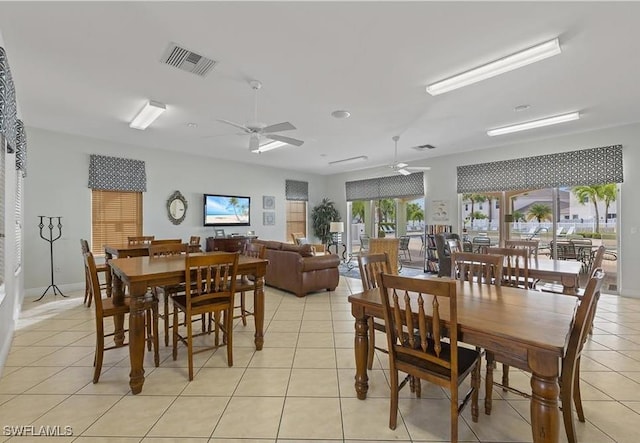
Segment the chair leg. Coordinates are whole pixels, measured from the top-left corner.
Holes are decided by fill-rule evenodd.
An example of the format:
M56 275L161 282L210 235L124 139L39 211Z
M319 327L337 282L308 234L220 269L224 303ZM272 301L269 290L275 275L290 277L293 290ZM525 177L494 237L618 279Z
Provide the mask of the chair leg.
M146 310L145 317L146 334L147 350L150 351L152 350L152 343L151 339L153 335L152 327L153 323L153 315L151 311L151 308L150 308Z
M189 381L193 381L193 372L194 374L193 365L193 339L192 322L189 318L186 322L187 330L187 350L188 354L189 376ZM174 323L175 325L175 320Z
M581 358L578 358L576 362L574 377L573 390L573 398L575 405L579 421L585 423L585 418L584 413L582 405L580 389L580 362Z
M93 384L98 383L101 372L103 362L104 350L104 326L101 320L97 326L96 337L96 347L94 359L94 369Z
M480 375L481 367L481 359L480 357L471 375L471 384L473 389L471 402L471 406L472 422L478 422L478 417L479 413L478 409L478 402L480 385L481 373Z
M224 314L225 324L225 334L226 338L227 354L228 366L231 367L233 366L232 340L233 332L233 312L234 308L232 304Z
M509 366L505 364L503 364L502 378L503 392L507 392L508 391L507 387L509 387Z
M571 383L567 383L568 387L563 385L560 390L560 394L562 409L561 407L562 412L563 420L568 442L569 443L575 443L577 442L572 412L572 396L573 386L570 387Z
M485 414L490 416L492 409L493 370L494 368L494 354L488 351L486 353L486 364L485 391Z
M173 316L173 346L172 355L174 362L177 358L177 354L178 332L178 310L174 305Z
M90 307L91 303L91 297L90 284L88 276L86 272L85 273L85 290L84 295L83 304L86 304L88 300L88 305L86 306Z
M450 434L450 443L457 443L458 441L458 389L456 388L451 391L450 408L450 423L451 427Z
M164 326L164 330L165 346L169 346L169 328L170 330L169 323L169 295L165 289L164 296L164 309L163 314Z
M390 411L389 428L393 430L396 429L397 423L398 397L398 371L394 368L391 370L390 377L391 390L390 395Z
M243 326L247 326L246 314L245 297L245 293L243 290L240 295L240 299L241 315Z
M158 311L158 305L157 301L155 301L152 308L152 314L151 312L153 324L153 341L154 357L154 361L155 367L159 367L159 333L158 318L159 320Z
M373 317L369 317L368 320L369 335L368 352L367 368L370 370L372 369L375 353L375 331L374 326Z

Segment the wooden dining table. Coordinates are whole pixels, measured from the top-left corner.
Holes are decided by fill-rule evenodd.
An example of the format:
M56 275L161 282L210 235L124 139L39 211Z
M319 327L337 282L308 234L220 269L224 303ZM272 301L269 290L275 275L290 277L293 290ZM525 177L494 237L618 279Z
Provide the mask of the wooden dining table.
M582 262L574 260L558 260L542 258L531 258L528 263L529 269L529 277L538 280L543 280L558 281L562 283L563 287L564 294L576 294L579 287L579 277L583 266Z
M565 355L573 314L578 299L561 294L545 293L532 290L464 282L457 282L457 304L459 339L467 344L508 355L528 368L531 375L532 396L530 409L533 440L537 443L558 443L560 419L558 405L559 388L558 381L561 359ZM355 390L359 399L366 399L368 388L367 361L368 345L368 317L383 318L383 312L378 288L354 294L348 297L355 320L355 361L356 365ZM448 311L441 311L442 321L448 322Z
M144 382L144 370L143 366L145 347L145 304L148 300L148 287L180 284L185 282L186 278L184 256L175 256L152 258L145 256L134 257L110 259L109 264L111 268L113 289L113 301L115 305L124 304L124 286L128 287L130 298L129 329L129 349L131 369L130 376L130 386L133 394L141 393ZM240 255L238 263L238 275L255 275L254 306L254 314L255 330L254 339L256 350L261 350L264 342L264 279L268 260ZM122 345L124 340L124 315L114 317L116 335L114 337L116 345ZM220 254L224 252L210 252L190 254L190 256Z

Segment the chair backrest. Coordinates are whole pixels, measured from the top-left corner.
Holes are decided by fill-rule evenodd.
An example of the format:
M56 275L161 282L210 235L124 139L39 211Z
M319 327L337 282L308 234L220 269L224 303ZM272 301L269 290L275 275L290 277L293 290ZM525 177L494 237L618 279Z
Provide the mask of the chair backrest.
M295 233L291 233L291 236L294 244L298 245L298 239L301 238L305 238L305 234L304 233L296 232Z
M602 245L597 248L591 259L590 264L589 275L592 275L594 271L595 270L602 267L602 263L604 258L604 256L606 249L604 245Z
M215 229L215 237L218 238L224 238L226 237L225 230L223 229Z
M426 362L440 367L440 371L450 377L451 385L457 389L458 368L457 323L457 285L455 281L439 279L418 279L383 273L381 277L382 288L380 292L386 327L391 370L394 370L398 359L407 362L413 361L417 367L424 367ZM448 325L441 320L440 305L445 307L444 312L448 311ZM442 340L445 336L449 341L450 349L443 353ZM414 314L410 316L405 310L409 307Z
M555 241L550 241L550 245L552 252L555 248L557 259L562 260L572 259L576 259L577 257L575 246L573 242L568 240L561 240Z
M410 237L408 236L400 236L399 239L399 250L408 250L409 248Z
M526 249L529 253L529 257L534 259L538 259L539 240L505 240L505 247L508 248Z
M83 254L91 251L87 240L83 239L80 239L81 249L81 250Z
M200 236L191 236L189 240L189 245L192 246L200 246Z
M600 268L595 270L587 285L585 292L574 312L566 353L562 363L562 370L561 379L563 386L569 386L573 381L578 359L579 359L585 341L590 328L592 319L595 314L595 310L604 278L604 272Z
M472 242L473 248L473 252L482 253L486 253L486 248L491 246L491 239L487 236L475 236L477 237L473 237Z
M503 267L503 256L499 255L480 254L464 252L454 252L451 256L451 278L472 282L500 286L502 281Z
M188 250L188 245L179 242L177 243L165 243L151 244L149 248L149 256L152 258L156 258L170 256L175 255L186 254Z
M85 271L89 285L89 290L94 303L96 314L96 319L101 321L103 314L102 294L100 288L100 284L95 261L93 254L89 251L83 252Z
M250 257L264 259L266 254L266 246L262 244L255 243L249 242L245 242L243 250L242 255Z
M156 239L152 240L151 239L150 246L156 245L169 244L181 244L183 240L179 239L168 239L154 240Z
M366 253L358 256L358 262L362 285L364 290L376 288L380 286L379 278L381 273L391 273L391 267L387 252L381 253Z
M186 291L186 310L187 318L190 318L192 305L201 302L216 302L225 305L233 306L233 299L235 291L239 252L233 253L224 253L208 255L187 255L185 259L185 268L186 282L185 287L192 289Z
M502 274L502 285L525 288L529 289L529 253L526 249L518 248L505 248L491 247L486 249L487 254L500 255L504 256Z
M128 237L128 244L131 245L150 245L151 241L155 240L155 236L132 236Z

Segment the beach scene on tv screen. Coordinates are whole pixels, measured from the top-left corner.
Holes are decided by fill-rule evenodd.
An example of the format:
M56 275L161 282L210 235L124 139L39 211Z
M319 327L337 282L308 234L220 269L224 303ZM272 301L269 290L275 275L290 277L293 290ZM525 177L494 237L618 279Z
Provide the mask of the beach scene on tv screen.
M205 215L205 224L238 224L249 223L249 199L240 197L216 196L206 196Z

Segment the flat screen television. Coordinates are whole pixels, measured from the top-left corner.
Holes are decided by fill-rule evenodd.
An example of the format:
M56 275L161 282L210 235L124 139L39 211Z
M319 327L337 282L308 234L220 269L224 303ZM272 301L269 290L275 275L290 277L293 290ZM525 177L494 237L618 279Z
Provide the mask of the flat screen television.
M226 195L204 194L203 215L204 213L204 226L250 226L250 197Z

